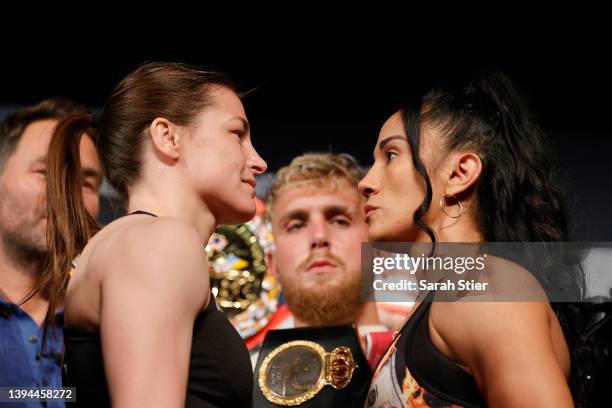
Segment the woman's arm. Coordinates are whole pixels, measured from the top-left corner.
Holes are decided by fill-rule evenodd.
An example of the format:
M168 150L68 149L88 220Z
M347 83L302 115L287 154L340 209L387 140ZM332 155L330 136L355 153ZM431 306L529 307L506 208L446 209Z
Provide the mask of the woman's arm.
M117 250L116 256L105 264L105 273L101 286L101 318L100 329L106 376L113 407L183 407L185 402L193 325L196 316L206 303L209 295L209 280L201 238L193 228L174 220L160 218L135 225L114 246Z
M562 334L555 340L551 334L551 319L556 319L547 302L491 302L461 301L459 302L433 304L430 325L432 339L437 338L438 345L450 356L468 368L475 379L488 404L493 407L523 407L527 406L548 407L572 407L573 403L561 363L566 358L558 356L553 345L555 341L564 341Z

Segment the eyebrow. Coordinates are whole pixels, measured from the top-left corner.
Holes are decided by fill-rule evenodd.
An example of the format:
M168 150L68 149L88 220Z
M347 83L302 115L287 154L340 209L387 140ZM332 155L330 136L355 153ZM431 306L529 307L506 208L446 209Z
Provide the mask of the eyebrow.
M307 211L301 209L297 209L289 212L280 217L279 221L279 225L283 226L289 221L293 219L306 219L308 214L307 215Z
M97 181L101 182L102 180L102 176L101 172L100 172L94 168L87 166L81 166L81 170L84 178L92 177L96 179ZM48 163L47 156L45 156L40 158L35 161L35 164L42 164L46 166L48 165Z
M326 218L330 218L340 214L344 214L349 215L351 211L349 206L343 205L333 205L324 207L322 212ZM302 209L296 209L287 213L280 218L280 225L284 225L288 221L294 219L299 219L304 220L309 217L309 211Z
M323 211L326 217L327 218L328 218L341 214L349 214L350 210L349 206L343 205L331 205L333 206L326 207Z
M379 142L379 150L382 150L386 144L387 144L391 141L397 139L401 139L405 141L407 141L406 137L402 135L394 135L386 138Z
M82 167L82 171L84 179L85 178L90 177L94 177L97 181L101 181L102 177L101 173L98 171L90 167Z
M230 121L235 120L239 120L242 122L244 129L245 133L249 133L250 131L250 126L249 122L245 118L240 116L238 116L231 118Z

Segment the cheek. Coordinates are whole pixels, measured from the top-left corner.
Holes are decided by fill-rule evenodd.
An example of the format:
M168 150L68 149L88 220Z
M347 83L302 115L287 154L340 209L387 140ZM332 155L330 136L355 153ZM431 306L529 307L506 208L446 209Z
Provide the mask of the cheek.
M233 169L238 168L245 162L245 154L241 144L230 136L225 139L220 139L218 144L207 146L207 153L209 157L213 156L215 161L226 169L231 168Z
M337 230L334 238L338 244L342 246L344 252L351 253L359 252L361 243L367 241L367 237L368 225L364 222L357 225L351 225L349 228Z
M361 242L368 242L367 228L363 233L360 228L359 231L355 230L351 231L351 235L342 241L342 253L338 254L344 261L349 271L359 269L361 264Z
M207 158L206 160L200 159L200 163L198 165L198 172L200 176L206 180L212 185L224 186L229 181L235 182L240 180L242 170L244 166L239 157L224 155L216 155L218 156Z
M412 214L421 203L425 196L426 187L424 181L417 175L413 172L401 171L395 171L388 179L385 203L389 209L396 213L400 213L404 214L408 213Z
M13 183L4 186L0 192L0 215L4 223L10 225L21 226L25 220L35 221L46 214L46 203L44 199L45 196L41 192L36 183L29 183L23 182L21 183Z
M391 172L388 178L388 183L387 187L389 192L391 196L400 197L404 197L408 195L414 183L413 182L414 178L412 175L400 170L401 169L396 169Z
M307 253L300 243L304 243L304 239L296 239L292 236L286 236L275 242L275 260L277 269L285 273L289 270L294 270L297 265L301 262Z
M95 219L99 218L98 217L99 209L99 198L98 194L94 193L87 189L83 189L83 200L88 213Z
M23 178L20 182L14 184L10 192L15 200L29 206L36 205L44 205L46 198L46 178L36 175L31 175Z

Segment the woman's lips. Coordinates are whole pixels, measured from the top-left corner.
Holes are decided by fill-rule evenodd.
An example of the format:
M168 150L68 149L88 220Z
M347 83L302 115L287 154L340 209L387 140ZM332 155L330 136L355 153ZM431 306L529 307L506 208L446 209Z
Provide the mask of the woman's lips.
M256 180L254 179L244 179L246 180L242 180L242 182L250 185L254 188L256 188Z
M365 217L368 218L370 214L374 211L378 209L379 208L374 206L367 204L369 205L365 205L364 208Z

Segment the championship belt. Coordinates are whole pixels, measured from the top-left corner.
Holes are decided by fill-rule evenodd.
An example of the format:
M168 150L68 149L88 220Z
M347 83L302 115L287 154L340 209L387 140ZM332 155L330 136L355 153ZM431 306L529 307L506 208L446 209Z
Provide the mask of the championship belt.
M372 375L366 358L360 346L355 328L349 325L337 326L274 330L268 332L263 343L255 371L253 403L255 407L299 406L310 407L338 407L363 406Z
M265 254L272 249L272 235L269 227L263 217L263 208L250 222L236 226L223 225L218 227L211 237L206 247L209 269L211 290L218 305L232 323L243 339L251 337L268 324L277 309L280 295L280 286L275 278L267 272L265 261ZM264 206L260 201L259 205Z

